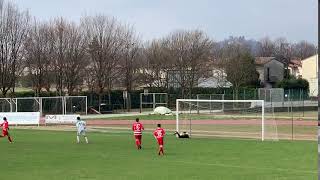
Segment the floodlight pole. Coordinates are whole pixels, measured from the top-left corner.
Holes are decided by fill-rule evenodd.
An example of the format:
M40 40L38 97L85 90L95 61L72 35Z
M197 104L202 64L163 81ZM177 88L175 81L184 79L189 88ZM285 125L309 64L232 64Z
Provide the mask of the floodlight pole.
M224 112L224 102L222 102L222 109ZM225 94L222 95L222 100L224 100L224 96Z
M39 107L40 116L42 117L43 113L43 107L41 106L43 106L42 102L42 98L40 97L38 97L38 101Z
M88 111L87 107L88 109L88 103L87 96L85 96L85 107L86 113L85 113L87 116Z
M166 94L166 107L168 107L168 94Z
M9 103L10 107L10 111L11 113L13 108L12 107L12 102L10 102L14 100L11 99L7 100L9 99L4 99Z
M197 112L199 115L199 102L197 102ZM199 95L197 93L197 100L199 100ZM211 111L211 108L210 109Z
M264 133L265 129L265 126L264 128L265 122L264 124L265 118L264 113L265 115L265 108L264 110L265 106L264 102L266 101L262 101L262 130L261 134L262 132L261 136L261 140L264 141L265 131Z
M154 110L156 105L155 100L156 102L155 97L155 93L153 93L153 110Z
M140 93L140 113L142 113L142 93Z
M177 98L176 103L176 131L179 132L179 101Z
M17 106L18 102L18 98L16 98L16 105L15 103L16 108L16 112L18 112L18 104Z

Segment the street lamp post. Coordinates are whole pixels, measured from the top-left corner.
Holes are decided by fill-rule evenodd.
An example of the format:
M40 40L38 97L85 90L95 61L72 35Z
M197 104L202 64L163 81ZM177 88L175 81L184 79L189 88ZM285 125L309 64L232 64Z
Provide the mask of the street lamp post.
M130 83L131 79L130 80L128 76L127 77L128 73L130 73L132 72L126 72L126 88L125 95L126 93L125 100L125 105L128 113L129 111L130 113L131 105L131 97L130 95L131 87L129 87L131 82ZM126 46L126 51L127 49L126 56L126 66L129 66L130 66L128 60L129 62L130 50L130 46L134 46L135 43L127 43ZM126 67L128 71L130 71L130 67L129 70L128 69L128 67Z

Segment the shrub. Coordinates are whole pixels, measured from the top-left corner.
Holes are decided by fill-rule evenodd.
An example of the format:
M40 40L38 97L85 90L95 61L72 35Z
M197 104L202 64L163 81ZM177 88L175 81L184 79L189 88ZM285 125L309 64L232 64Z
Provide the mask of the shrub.
M309 91L309 82L305 79L301 78L295 79L297 78L292 78L288 79L285 79L281 81L276 84L276 87L286 89L302 89L306 91Z

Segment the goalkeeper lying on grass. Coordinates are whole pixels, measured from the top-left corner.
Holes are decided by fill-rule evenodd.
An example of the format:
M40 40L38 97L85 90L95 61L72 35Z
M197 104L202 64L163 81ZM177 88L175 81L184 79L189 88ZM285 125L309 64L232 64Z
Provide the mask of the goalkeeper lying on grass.
M188 133L184 132L180 135L179 132L175 131L174 135L177 135L178 138L189 138L189 137Z

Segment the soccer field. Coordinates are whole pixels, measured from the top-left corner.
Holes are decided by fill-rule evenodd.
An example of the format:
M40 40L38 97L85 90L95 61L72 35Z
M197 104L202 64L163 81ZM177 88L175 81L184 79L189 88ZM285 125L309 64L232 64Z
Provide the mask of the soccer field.
M142 120L175 120L175 115L161 115L143 114L139 114L139 113L135 115L129 114L124 115L110 114L91 115L84 117L88 120L94 119L109 120L133 120L137 117L139 117L141 121ZM275 119L280 120L290 120L293 118L294 120L298 119L303 120L310 120L314 121L317 120L318 111L307 111L305 112L294 112L291 114L287 112L277 112L273 115L266 113L266 118L273 116ZM241 118L246 117L244 118L250 119L255 118L255 116L245 115L237 115L235 116L234 114L230 115L221 115L217 114L207 115L201 115L195 114L197 115L191 115L191 117L195 120L208 119L225 119L227 120L237 118Z
M230 115L198 115L196 114L191 116L192 122L188 119L186 120L180 119L180 130L185 131L192 130L193 135L224 137L261 138L261 121L259 117L255 116L243 115L244 116L238 115L234 116ZM305 115L310 118L303 119L297 118L298 116L293 117L285 116L285 113L279 113L273 118L266 117L265 134L267 138L271 139L275 137L288 140L317 140L317 126L316 115L312 112L306 112ZM130 129L135 118L139 117L147 129L148 128L154 128L157 123L165 124L165 126L171 130L176 129L176 116L153 115L137 114L135 115L117 116L103 115L83 116L83 118L87 120L87 123L93 126L100 126L118 128L122 129L125 128Z
M178 139L169 133L165 139L165 156L160 157L156 154L157 144L149 132L145 133L143 137L143 149L139 151L135 149L132 133L127 131L102 133L98 132L88 132L90 144L75 144L75 132L13 129L12 134L16 143L10 145L6 139L0 139L1 163L1 179L48 180L98 179L123 180L127 179L134 180L168 179L173 180L217 179L230 180L272 180L277 179L286 180L296 180L317 179L317 141L280 141L276 142L268 141L263 142L256 140L237 140L213 138L185 139Z

